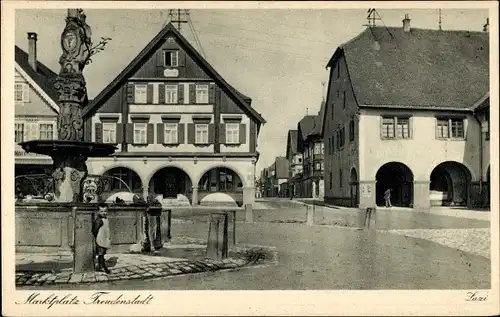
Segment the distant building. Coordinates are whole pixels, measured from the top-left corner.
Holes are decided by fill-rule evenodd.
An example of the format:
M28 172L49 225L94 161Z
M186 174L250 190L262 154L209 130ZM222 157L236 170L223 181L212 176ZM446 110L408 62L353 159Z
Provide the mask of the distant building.
M289 171L289 163L286 157L276 157L274 165L275 174L274 179L274 183L276 187L277 185L278 191L277 196L282 197L289 197L288 187Z
M50 174L52 169L52 159L48 156L25 152L17 143L32 140L44 140L57 138L57 115L59 110L58 103L58 94L54 87L55 80L57 75L37 59L37 33L30 32L28 35L28 54L16 45L15 48L15 81L14 85L15 115L15 176L27 174Z
M303 158L302 153L298 152L297 146L298 144L298 130L289 130L288 133L287 142L286 157L288 161L289 165L288 184L288 196L298 196L300 192L300 185L302 176L303 166Z
M300 120L297 127L298 132L297 145L297 151L302 154L303 160L302 158L303 165L299 197L323 199L324 193L324 144L321 135L321 123L325 107L324 101L317 116L309 115Z
M266 121L251 106L252 100L231 86L183 36L170 22L140 52L107 87L97 95L90 105L83 112L87 141L115 144L118 148L113 156L104 158L92 158L87 161L90 173L114 176L118 181L112 183L108 189L112 192L130 189L145 196L150 195L163 199L182 201L197 205L205 202L210 203L226 197L240 204L253 204L255 197L255 165L258 159L257 140L261 125Z
M410 25L410 19L406 15L402 28L369 27L356 37L337 48L328 64L330 75L322 133L325 146L325 201L335 204L364 207L382 205L385 190L392 189L392 205L427 209L430 205L468 205L485 206L489 181L489 47L488 34L479 32L413 29Z

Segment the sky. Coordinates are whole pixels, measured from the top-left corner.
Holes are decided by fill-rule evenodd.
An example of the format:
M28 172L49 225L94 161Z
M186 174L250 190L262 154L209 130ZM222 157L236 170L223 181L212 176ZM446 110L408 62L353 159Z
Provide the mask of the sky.
M252 106L268 121L261 129L258 142L258 150L261 155L256 167L257 177L260 170L271 165L277 156L285 156L288 129L297 129L297 122L307 114L317 114L324 94L323 83L327 81L329 73L325 65L338 46L354 37L366 28L366 9L317 9L313 10L267 9L248 9L240 10L218 9L190 9L190 17L194 31L198 36L201 47L195 41L192 29L186 24L182 25L181 32L195 48L203 52L206 59L224 79L244 94L252 98ZM93 42L97 42L102 37L112 37L105 50L93 57L93 62L84 69L89 99L93 98L112 81L165 25L169 19L168 10L85 9L87 23L91 26ZM27 51L28 45L26 32L38 33L37 51L38 59L54 71L59 72L58 60L61 54L60 35L65 25L66 10L49 10L17 9L15 20L15 44ZM412 28L438 29L438 9L382 10L378 11L382 19L376 25L401 26L405 12L410 15ZM442 9L441 16L443 30L462 30L481 31L488 15L487 10L467 9Z

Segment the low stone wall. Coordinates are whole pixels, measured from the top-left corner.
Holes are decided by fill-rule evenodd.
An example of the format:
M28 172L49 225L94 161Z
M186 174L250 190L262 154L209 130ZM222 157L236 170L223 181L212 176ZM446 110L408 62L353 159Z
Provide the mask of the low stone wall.
M16 252L62 252L66 251L71 252L73 245L73 229L74 223L72 207L53 204L48 204L37 206L27 205L16 205L15 210L15 224ZM127 247L140 241L142 237L142 230L143 223L142 216L144 207L130 206L110 206L108 210L108 217L110 225L111 239L113 247ZM90 208L82 206L81 208Z

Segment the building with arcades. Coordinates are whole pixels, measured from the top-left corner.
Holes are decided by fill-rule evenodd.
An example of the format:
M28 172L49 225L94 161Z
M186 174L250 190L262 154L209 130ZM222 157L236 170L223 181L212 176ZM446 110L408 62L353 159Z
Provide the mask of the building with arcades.
M117 145L118 149L113 156L104 158L90 158L87 162L89 173L112 175L116 181L109 182L108 191L122 191L126 186L134 192L145 196L152 195L161 199L183 200L193 205L212 201L216 197L228 197L240 204L253 204L255 196L255 165L259 157L257 150L257 139L261 125L266 121L251 106L252 100L235 89L204 59L170 22L150 42L110 84L101 91L83 111L86 140Z
M325 112L323 118L322 133L325 146L325 202L340 205L367 207L384 204L384 192L392 188L392 205L424 209L434 206L478 206L485 207L489 205L489 107L489 33L482 32L415 29L410 26L410 18L406 15L401 28L368 26L362 33L336 49L328 64L330 71Z

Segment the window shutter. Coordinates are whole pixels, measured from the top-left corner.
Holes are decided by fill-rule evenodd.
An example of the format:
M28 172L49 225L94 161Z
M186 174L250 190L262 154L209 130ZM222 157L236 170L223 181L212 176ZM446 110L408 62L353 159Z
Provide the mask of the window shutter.
M148 84L147 87L147 104L152 104L153 102L153 94L154 90L153 88L153 84Z
M102 137L103 132L102 129L102 123L95 123L95 142L100 143L102 143L103 142Z
M156 55L157 66L164 66L164 52L163 50L159 50Z
M134 103L135 99L135 85L129 83L127 86L127 101L129 104Z
M210 83L209 86L209 103L211 104L215 104L215 85L214 83Z
M183 50L179 50L178 53L178 66L182 67L186 65L186 54Z
M178 124L178 142L179 144L183 144L185 143L184 138L185 140L185 124Z
M184 84L180 83L179 85L178 83L178 102L179 104L183 104L184 102Z
M39 139L39 125L36 123L31 123L31 135L30 140L35 140Z
M160 85L159 83L159 104L165 104L166 95L165 88L165 84L161 83Z
M154 144L154 124L147 124L147 144Z
M189 123L188 126L188 144L195 144L195 124L193 123Z
M131 144L135 143L134 142L134 127L133 123L128 123L130 124L126 124L126 143Z
M209 127L208 134L208 143L210 144L214 144L215 142L215 125L213 124L209 124L208 129Z
M189 86L189 103L193 104L196 103L196 95L195 84L190 83Z
M163 144L164 140L164 136L165 132L164 125L163 123L158 123L157 126L157 144Z
M239 143L241 144L245 144L246 142L246 124L240 124L239 127Z
M116 126L116 140L117 144L119 144L123 142L123 124L117 123Z
M226 133L225 124L220 124L219 127L219 143L221 144L225 144L226 142Z

